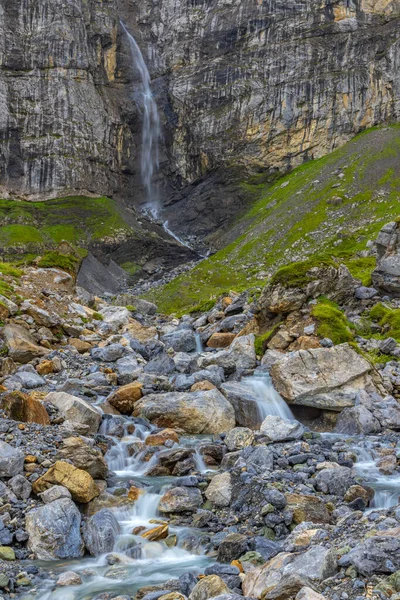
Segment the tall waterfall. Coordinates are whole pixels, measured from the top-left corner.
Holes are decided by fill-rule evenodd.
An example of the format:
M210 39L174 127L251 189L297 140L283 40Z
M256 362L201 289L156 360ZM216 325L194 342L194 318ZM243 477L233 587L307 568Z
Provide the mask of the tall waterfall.
M129 32L122 21L121 26L126 34L129 41L133 65L138 71L140 75L142 83L143 105L142 145L141 158L141 176L142 182L146 195L146 207L153 217L157 217L159 210L159 202L156 189L153 184L153 177L159 166L159 143L161 136L160 120L157 106L151 88L151 81L149 72L140 49L134 38Z

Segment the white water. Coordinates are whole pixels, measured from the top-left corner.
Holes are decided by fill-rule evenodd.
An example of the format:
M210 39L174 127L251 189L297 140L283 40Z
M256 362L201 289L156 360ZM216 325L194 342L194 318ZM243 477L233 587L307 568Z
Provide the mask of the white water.
M256 399L260 423L269 415L274 415L286 419L294 420L295 418L292 412L287 404L273 386L271 378L267 373L246 378L243 381L255 395Z
M121 25L129 41L133 65L138 71L140 75L142 83L143 107L142 142L141 161L141 177L146 195L146 210L156 219L159 213L159 201L157 193L153 184L153 178L159 167L159 144L161 137L161 133L160 120L157 105L155 101L151 87L151 80L149 72L140 49L135 39L129 32L121 21Z
M195 332L196 347L196 351L199 355L200 354L204 351L203 345L200 334L196 333Z
M169 229L168 225L168 221L165 221L163 224L163 229L179 243L179 244L184 246L190 249L192 249L191 247L186 241L179 237L179 236Z

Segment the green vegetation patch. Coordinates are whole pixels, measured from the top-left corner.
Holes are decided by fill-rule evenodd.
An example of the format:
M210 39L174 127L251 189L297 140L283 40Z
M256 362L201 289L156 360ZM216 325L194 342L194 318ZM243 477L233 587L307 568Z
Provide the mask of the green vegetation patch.
M275 274L271 278L270 282L273 284L280 284L287 288L303 287L316 278L310 271L315 267L332 266L337 266L333 260L320 258L316 257L316 258L305 261L294 262L284 266L277 270Z
M42 257L38 263L38 267L43 268L58 268L73 274L76 272L79 261L77 258L72 255L68 255L62 254L52 251L53 252L48 252Z
M317 333L320 337L331 339L334 345L353 341L354 335L350 328L350 325L345 315L338 307L335 303L324 297L321 297L315 306L313 306L311 313L317 322Z
M398 342L400 342L400 309L392 309L388 307L381 303L379 303L372 308L370 312L370 317L375 321L379 323L379 325L385 329L385 337L390 337L394 338Z
M362 257L349 260L345 260L344 263L348 268L353 277L357 279L361 280L362 285L367 286L367 287L372 285L372 278L371 278L373 270L376 268L376 257Z
M191 270L164 286L152 291L146 297L156 302L163 312L188 312L197 304L209 299L214 299L227 290L241 291L264 284L277 268L292 263L297 263L316 256L337 258L346 264L354 276L360 278L364 285L370 283L370 274L373 269L373 260L360 258L360 253L366 249L367 241L375 239L382 225L399 217L400 177L400 125L372 129L357 136L350 142L327 156L307 162L272 184L246 182L246 189L252 189L258 199L247 213L234 223L226 239L235 240ZM301 282L307 273L296 274L292 268L285 272L290 281Z

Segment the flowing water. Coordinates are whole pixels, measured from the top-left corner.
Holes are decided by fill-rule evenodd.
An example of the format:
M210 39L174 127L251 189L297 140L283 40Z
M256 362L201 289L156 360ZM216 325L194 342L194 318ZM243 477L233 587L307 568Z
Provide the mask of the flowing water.
M254 375L243 380L250 390L256 397L257 408L260 424L264 420L266 416L271 415L279 416L286 419L294 420L295 418L287 403L283 399L273 386L271 378L267 372L259 375Z
M196 347L196 351L199 355L200 354L204 351L203 345L200 334L196 333L195 332Z
M130 48L133 66L138 72L140 76L142 84L143 110L142 138L141 161L141 176L142 182L146 195L146 211L150 213L154 218L158 217L160 207L158 195L153 182L153 178L159 167L159 144L161 137L161 132L160 119L156 102L151 87L151 78L142 53L134 37L130 34L125 25L121 21L121 26L125 33L129 41Z

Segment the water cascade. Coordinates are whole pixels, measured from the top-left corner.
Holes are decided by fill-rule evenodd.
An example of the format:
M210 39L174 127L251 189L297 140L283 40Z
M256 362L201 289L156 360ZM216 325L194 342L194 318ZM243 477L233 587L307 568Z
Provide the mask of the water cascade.
M273 386L271 378L266 372L260 375L254 375L243 380L243 381L249 388L256 398L258 417L261 424L267 415L274 415L279 416L282 418L294 420L295 418L292 412L287 404Z
M156 189L153 184L153 178L159 167L159 144L161 137L161 133L160 120L157 105L154 98L151 87L151 78L142 53L134 37L130 34L125 25L121 21L121 26L125 33L129 41L133 65L139 72L142 84L143 106L142 142L141 159L141 177L146 195L146 210L152 217L157 218L159 213L159 201Z

